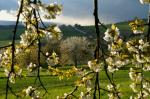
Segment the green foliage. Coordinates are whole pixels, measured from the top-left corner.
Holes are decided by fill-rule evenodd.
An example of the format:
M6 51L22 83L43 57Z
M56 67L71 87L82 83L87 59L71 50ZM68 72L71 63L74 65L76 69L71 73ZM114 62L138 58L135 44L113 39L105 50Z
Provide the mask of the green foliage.
M76 77L74 76L70 79L64 79L60 81L57 77L53 76L50 76L48 72L45 70L44 69L41 73L42 79L46 87L47 87L50 94L45 96L45 98L43 99L55 99L58 95L61 96L65 93L70 92L74 87L72 85L76 79ZM127 99L132 95L132 91L130 90L129 85L131 83L130 79L128 75L128 70L121 70L115 74L114 77L115 81L118 83L120 83L121 89L121 90L123 93L123 98L121 99ZM35 77L26 77L17 80L15 85L12 85L15 92L18 92L22 90L22 87L26 88L27 87L30 85L34 84ZM6 78L1 78L5 76L2 71L1 73L0 71L0 97L2 99L6 96L4 96L5 92L5 84ZM100 74L100 79L103 83L100 84L105 88L108 83L108 81L104 71L103 70ZM102 99L108 99L108 98L106 94L108 93L104 91L102 91L101 95ZM17 99L12 95L10 93L9 98L13 99ZM40 88L39 89L41 93L44 93L44 90ZM145 73L146 77L149 77L150 73ZM65 69L70 68L68 67L62 68ZM28 99L30 98L26 98L24 99ZM28 71L24 72L27 73L27 72ZM76 94L78 94L77 92Z

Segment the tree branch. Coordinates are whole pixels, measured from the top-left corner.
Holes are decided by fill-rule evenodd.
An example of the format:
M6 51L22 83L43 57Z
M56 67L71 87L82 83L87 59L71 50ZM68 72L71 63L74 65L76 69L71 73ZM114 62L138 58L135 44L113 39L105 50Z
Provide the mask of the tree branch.
M8 97L9 83L9 79L12 72L13 74L14 70L14 65L15 61L14 63L15 51L15 43L16 35L18 27L20 16L22 12L23 6L23 1L25 0L21 0L21 3L17 17L17 19L15 27L13 33L12 46L11 44L12 48L12 57L11 70L8 75L6 85L6 92L5 96L6 94L5 98L7 99Z
M39 31L39 23L37 19L37 16L35 8L33 11L34 17L36 21L36 27L35 25L36 29L36 30L38 37L38 72L37 76L39 81L41 85L45 91L46 92L42 95L44 96L47 92L48 94L48 92L43 83L41 80L40 75L40 68L41 64L40 60L41 58L40 54L41 48L41 43ZM37 4L37 0L34 0L34 4Z

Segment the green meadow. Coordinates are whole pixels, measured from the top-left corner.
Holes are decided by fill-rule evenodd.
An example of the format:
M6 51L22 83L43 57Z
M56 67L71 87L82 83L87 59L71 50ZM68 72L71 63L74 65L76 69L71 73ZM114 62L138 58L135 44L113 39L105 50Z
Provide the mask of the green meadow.
M44 85L47 89L48 90L48 94L45 95L44 99L56 99L57 96L61 96L65 93L68 93L72 91L75 87L74 88L74 83L77 78L76 76L71 77L73 78L60 80L59 79L57 76L53 76L48 73L47 70L42 70L41 73L41 79ZM121 97L123 98L121 99L129 99L130 95L134 94L132 92L132 91L129 86L131 82L128 75L128 70L118 70L114 75L114 80L116 84L120 84L121 87L120 92L122 93ZM27 77L19 78L17 79L15 84L11 84L12 90L17 93L21 92L23 89L28 87L29 86L35 86L35 82L34 84L35 78L36 80L35 74L32 74L32 76L28 75ZM5 93L6 79L3 71L1 71L0 74L0 99L3 99L5 97ZM101 71L100 74L100 86L105 89L107 89L107 84L109 84L108 78L106 76L104 71ZM101 91L101 98L104 99L108 99L107 92L102 90ZM44 89L42 87L38 87L40 88L36 88L42 93L40 94L44 93ZM16 97L11 94L9 94L9 99L17 99ZM145 73L145 75L147 78L150 73ZM76 94L80 95L79 94L78 90L75 94ZM27 71L24 71L25 74L28 74ZM23 99L29 99L29 97L27 97ZM39 84L38 80L36 84L39 85Z

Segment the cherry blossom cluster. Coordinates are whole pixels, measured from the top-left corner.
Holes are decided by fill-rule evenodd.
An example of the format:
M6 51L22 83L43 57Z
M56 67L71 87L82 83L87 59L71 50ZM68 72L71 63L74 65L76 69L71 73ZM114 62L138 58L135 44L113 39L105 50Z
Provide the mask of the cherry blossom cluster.
M109 55L106 59L106 61L108 66L107 70L108 68L108 71L112 73L118 70L123 66L128 63L128 61L126 57L128 57L125 53L126 51L124 49L124 43L120 36L120 32L118 28L114 25L113 24L109 30L108 28L104 34L105 34L105 35L103 39L108 43L108 51Z
M40 93L40 92L36 90L37 89L31 86L27 86L29 87L25 89L22 91L22 97L27 96L31 97L31 99L41 99L40 95L39 97Z
M40 45L40 40L45 38L49 40L52 38L57 39L61 39L62 36L61 31L57 25L49 24L51 25L45 25L43 21L42 21L44 18L49 19L55 19L56 17L56 16L60 15L62 10L62 6L56 3L46 4L42 2L44 1L38 0L20 0L18 1L19 7L15 31L17 31L17 26L20 20L24 25L25 27L25 31L20 36L21 39L19 44L16 44L15 41L15 32L13 39L12 44L10 44L10 47L7 47L4 49L2 54L0 54L0 66L5 69L4 70L5 74L9 81L8 83L7 84L8 89L10 87L9 82L14 83L15 83L16 76L17 77L22 77L22 67L18 65L16 58L18 57L20 53L23 53L30 49L30 46L37 46L38 44L40 54L41 54ZM39 99L39 92L38 92L31 86L29 86L25 91L26 96L30 96L33 99ZM26 65L28 71L32 72L33 71L38 69L36 68L40 68L39 64L36 64L32 62L31 61L27 67ZM58 63L58 57L56 58L54 52L47 60L47 61L50 66L53 65L50 61L53 60L55 64L57 61ZM39 53L38 56L40 57ZM22 18L21 19L21 20L18 19Z
M0 65L3 69L4 67L4 70L6 77L9 77L9 81L12 83L15 83L15 79L16 77L20 77L22 74L22 69L15 61L14 63L14 67L12 71L12 57L11 50L12 52L11 47L8 48L3 52L4 53L0 55L1 57L0 58L1 62L0 60Z

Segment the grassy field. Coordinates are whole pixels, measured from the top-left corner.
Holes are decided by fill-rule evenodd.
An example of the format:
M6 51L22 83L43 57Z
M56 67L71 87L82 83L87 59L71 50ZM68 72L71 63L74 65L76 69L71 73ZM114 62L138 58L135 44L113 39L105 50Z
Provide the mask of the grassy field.
M13 32L14 28L13 30L13 26L12 28L8 28L0 29L0 41L11 40L12 40ZM16 40L17 39L21 38L20 37L20 34L22 34L24 30L23 28L19 28L17 32Z
M12 41L10 40L3 40L1 41L0 42L0 47L8 45L12 43ZM19 43L19 40L16 40L16 44Z
M46 71L41 71L42 75L46 75L41 77L43 82L48 91L50 93L46 95L44 99L56 99L57 96L61 96L65 93L69 92L74 89L74 87L73 85L76 78L74 75L71 79L67 80L68 79L60 80L59 81L58 77L54 76L50 76ZM128 75L128 70L119 70L114 76L115 79L114 79L116 83L120 84L121 88L120 90L122 93L122 98L120 99L129 99L129 96L132 95L132 92L130 88L129 89L129 85L131 82ZM34 86L35 77L24 77L26 78L17 79L16 84L12 85L11 85L14 91L16 92L20 92L21 90L22 89L28 87L30 85ZM106 85L109 83L107 78L103 70L100 74L100 86L106 89L107 89ZM5 95L5 86L6 80L5 78L1 78L0 81L0 99L4 99ZM101 91L101 98L104 99L108 99L107 92ZM9 97L9 99L15 99L17 98L10 94ZM4 75L2 71L0 73L0 77L4 77ZM39 90L42 92L44 92L44 91L40 86ZM148 76L150 73L146 73L145 76L149 77ZM30 99L28 98L23 98L26 99ZM78 92L75 94L79 94Z
M62 80L61 81L57 78L59 77L48 75L50 74L46 72L48 71L42 71L41 73L42 77L41 78L44 85L47 89L49 93L44 99L54 99L58 96L56 95L63 95L63 93L70 91L72 90L70 89L73 89L74 78L67 80L68 79ZM16 80L16 84L13 84L11 85L13 90L16 92L20 92L23 89L28 87L29 86L35 86L34 82L36 78L37 77L32 77L34 76L30 77L28 76L23 78L19 78ZM4 72L1 71L0 74L0 99L4 99L5 95L5 88L6 82L6 78L2 78L4 77ZM9 99L16 99L16 97L14 97L14 96L10 94ZM44 92L44 91L40 86L39 90L42 92ZM39 82L37 82L37 87L39 84Z

